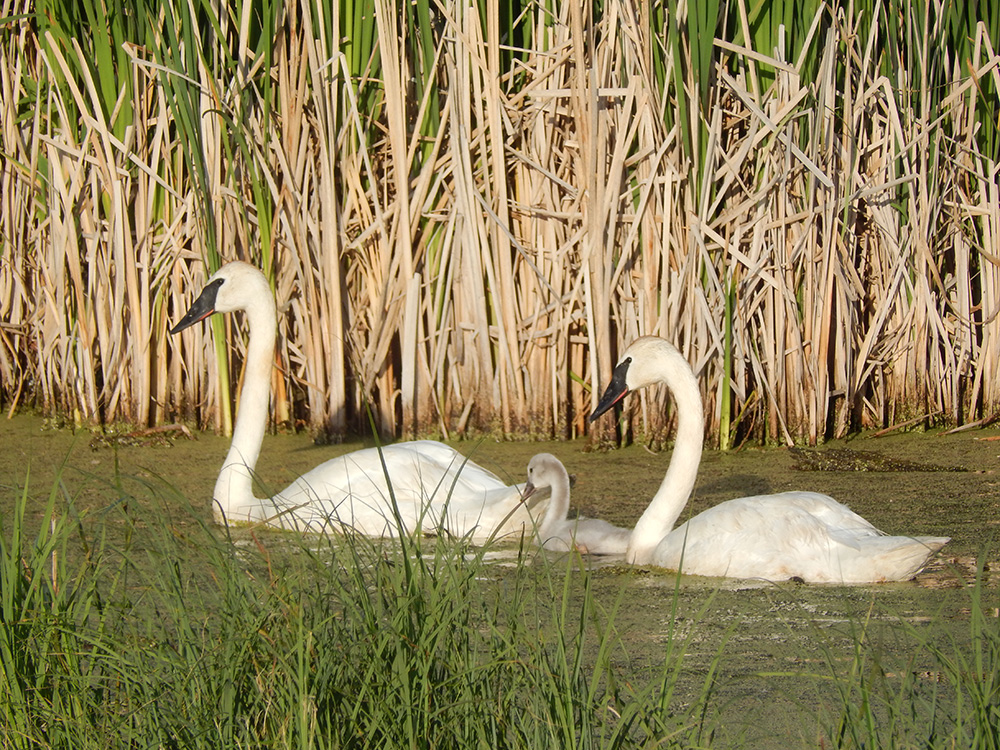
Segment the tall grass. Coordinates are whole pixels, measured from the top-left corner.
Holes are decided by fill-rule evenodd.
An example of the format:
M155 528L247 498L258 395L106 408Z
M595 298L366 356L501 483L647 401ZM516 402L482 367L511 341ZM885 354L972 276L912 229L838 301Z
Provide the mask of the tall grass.
M601 608L577 565L528 560L523 549L512 572L503 572L458 540L401 538L390 543L358 537L313 538L276 534L229 539L169 512L183 512L183 500L163 481L119 477L105 495L118 497L114 506L79 516L66 484L57 481L39 521L26 486L0 535L3 626L0 630L0 736L5 747L386 747L634 747L662 738L666 746L688 746L704 731L705 707L697 700L684 710L661 704L656 686L677 677L682 660L669 659L663 675L646 688L621 681L615 663L622 653L610 613Z
M398 2L171 4L5 0L0 7L0 202L0 397L9 410L27 403L89 423L190 418L227 431L242 356L213 348L201 329L170 340L164 334L214 267L237 256L259 264L270 277L283 312L275 384L275 420L333 436L364 425L369 403L384 434L495 432L505 435L583 435L592 399L622 348L637 334L661 334L678 343L702 376L712 430L722 445L747 439L814 442L852 430L916 421L962 424L991 419L998 411L997 168L998 13L987 3L782 2L531 4ZM626 429L656 437L668 427L663 397L653 393L625 414Z
M877 747L935 747L996 748L1000 739L1000 627L995 586L989 581L982 559L966 590L964 632L951 631L942 638L940 631L922 618L899 617L887 635L885 629L877 636L874 624L863 618L849 622L849 635L854 650L847 659L824 647L827 673L815 677L833 686L837 697L820 718L826 737L833 747L848 748ZM905 645L890 650L885 640L888 636Z
M740 741L739 726L724 724L733 711L717 681L734 680L754 697L773 695L775 675L822 683L824 699L810 706L798 700L806 725L788 736L808 737L813 719L824 747L995 747L1000 716L1000 635L995 587L986 583L982 566L967 591L966 620L944 637L921 618L871 622L863 615L847 622L847 651L824 615L815 627L820 663L809 672L777 675L784 658L757 673L727 670L728 635L715 655L705 652L712 596L695 613L680 609L681 581L677 579L668 611L654 624L664 641L646 668L619 635L622 611L650 592L628 584L609 599L594 592L595 577L570 556L552 559L515 548L507 564L488 562L492 548L472 548L452 539L311 538L277 532L219 531L199 524L183 498L161 479L119 476L99 494L115 500L107 508L79 511L81 488L61 477L39 498L28 485L8 502L0 527L0 738L4 747L476 747L711 747ZM746 619L735 616L725 629L732 634ZM752 599L739 595L733 600L753 609Z

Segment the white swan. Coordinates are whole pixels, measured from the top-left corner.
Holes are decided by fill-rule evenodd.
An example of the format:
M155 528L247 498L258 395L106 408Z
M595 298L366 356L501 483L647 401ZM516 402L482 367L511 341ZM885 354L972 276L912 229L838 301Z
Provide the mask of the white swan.
M526 500L544 488L551 488L551 497L548 508L536 532L538 543L546 549L567 551L574 548L584 553L606 555L625 553L632 530L618 527L599 519L582 518L567 519L570 502L570 478L563 464L554 455L547 453L538 453L529 461L523 498Z
M702 450L704 423L698 383L686 359L667 340L643 336L627 348L614 371L611 382L590 418L592 422L628 393L659 382L669 386L676 406L678 427L674 449L665 478L633 530L626 556L627 562L654 565L696 575L774 580L799 579L804 581L851 584L910 579L950 538L942 537L887 536L839 502L824 494L796 491L734 499L722 503L673 528L693 489Z
M413 441L356 451L327 461L301 476L287 488L271 498L260 499L253 495L253 476L266 428L276 332L275 299L262 272L243 262L232 262L223 267L209 279L200 295L171 333L179 332L213 314L244 310L250 328L243 387L231 446L215 485L216 518L222 522L259 522L279 527L313 531L334 530L347 525L362 533L375 536L396 536L401 525L405 533L445 531L479 541L510 533L532 532L532 509L521 502L522 487L505 485L498 477L439 441Z

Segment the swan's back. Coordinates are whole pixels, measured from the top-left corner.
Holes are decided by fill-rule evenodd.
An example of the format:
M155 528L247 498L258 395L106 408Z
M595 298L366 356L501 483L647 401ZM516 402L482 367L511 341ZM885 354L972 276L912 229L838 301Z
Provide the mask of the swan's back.
M930 556L950 540L943 537L887 536L863 518L829 496L811 492L787 492L777 494L740 498L724 502L707 510L673 530L658 546L654 556L657 565L698 575L775 580L800 579L807 582L858 583L909 579L923 568Z
M567 520L569 538L573 540L577 549L585 553L599 555L625 555L631 534L631 529L619 527L600 519L588 518L579 518L575 520Z
M272 500L288 512L288 520L281 525L307 526L311 530L335 530L347 526L367 535L396 536L400 520L407 533L421 529L428 534L443 531L480 541L492 535L517 531L530 522L529 509L520 507L520 486L506 486L496 475L444 444L433 441L412 441L355 451L328 461L301 476ZM396 521L393 501L400 515Z

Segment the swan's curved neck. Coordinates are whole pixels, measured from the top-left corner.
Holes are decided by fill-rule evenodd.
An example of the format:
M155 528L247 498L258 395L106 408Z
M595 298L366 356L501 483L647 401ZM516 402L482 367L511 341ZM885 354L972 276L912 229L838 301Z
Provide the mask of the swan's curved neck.
M273 299L267 299L248 307L245 311L248 319L249 337L243 382L231 445L215 487L214 498L226 515L233 520L261 520L265 515L261 501L253 496L253 473L259 455L268 418L271 373L273 365L277 322Z
M665 360L662 381L670 388L677 415L677 432L670 462L662 483L633 530L626 557L628 561L641 563L648 561L657 545L672 529L689 498L695 483L703 447L704 433L704 415L698 382L686 361L673 364ZM682 357L679 353L672 352L670 356Z
M551 484L551 498L545 514L539 527L539 533L543 538L554 529L556 525L566 519L570 502L570 483L568 475L565 471L556 472Z

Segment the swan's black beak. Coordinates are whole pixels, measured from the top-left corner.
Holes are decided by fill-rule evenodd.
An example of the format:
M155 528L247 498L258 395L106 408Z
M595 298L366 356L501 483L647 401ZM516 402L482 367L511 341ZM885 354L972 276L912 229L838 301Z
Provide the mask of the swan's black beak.
M170 330L170 334L175 334L199 322L215 312L217 294L224 280L220 278L207 285L180 321Z
M600 416L609 410L629 392L626 380L628 368L631 363L631 357L627 357L616 366L613 372L611 380L599 403L590 416L588 421L593 422Z

